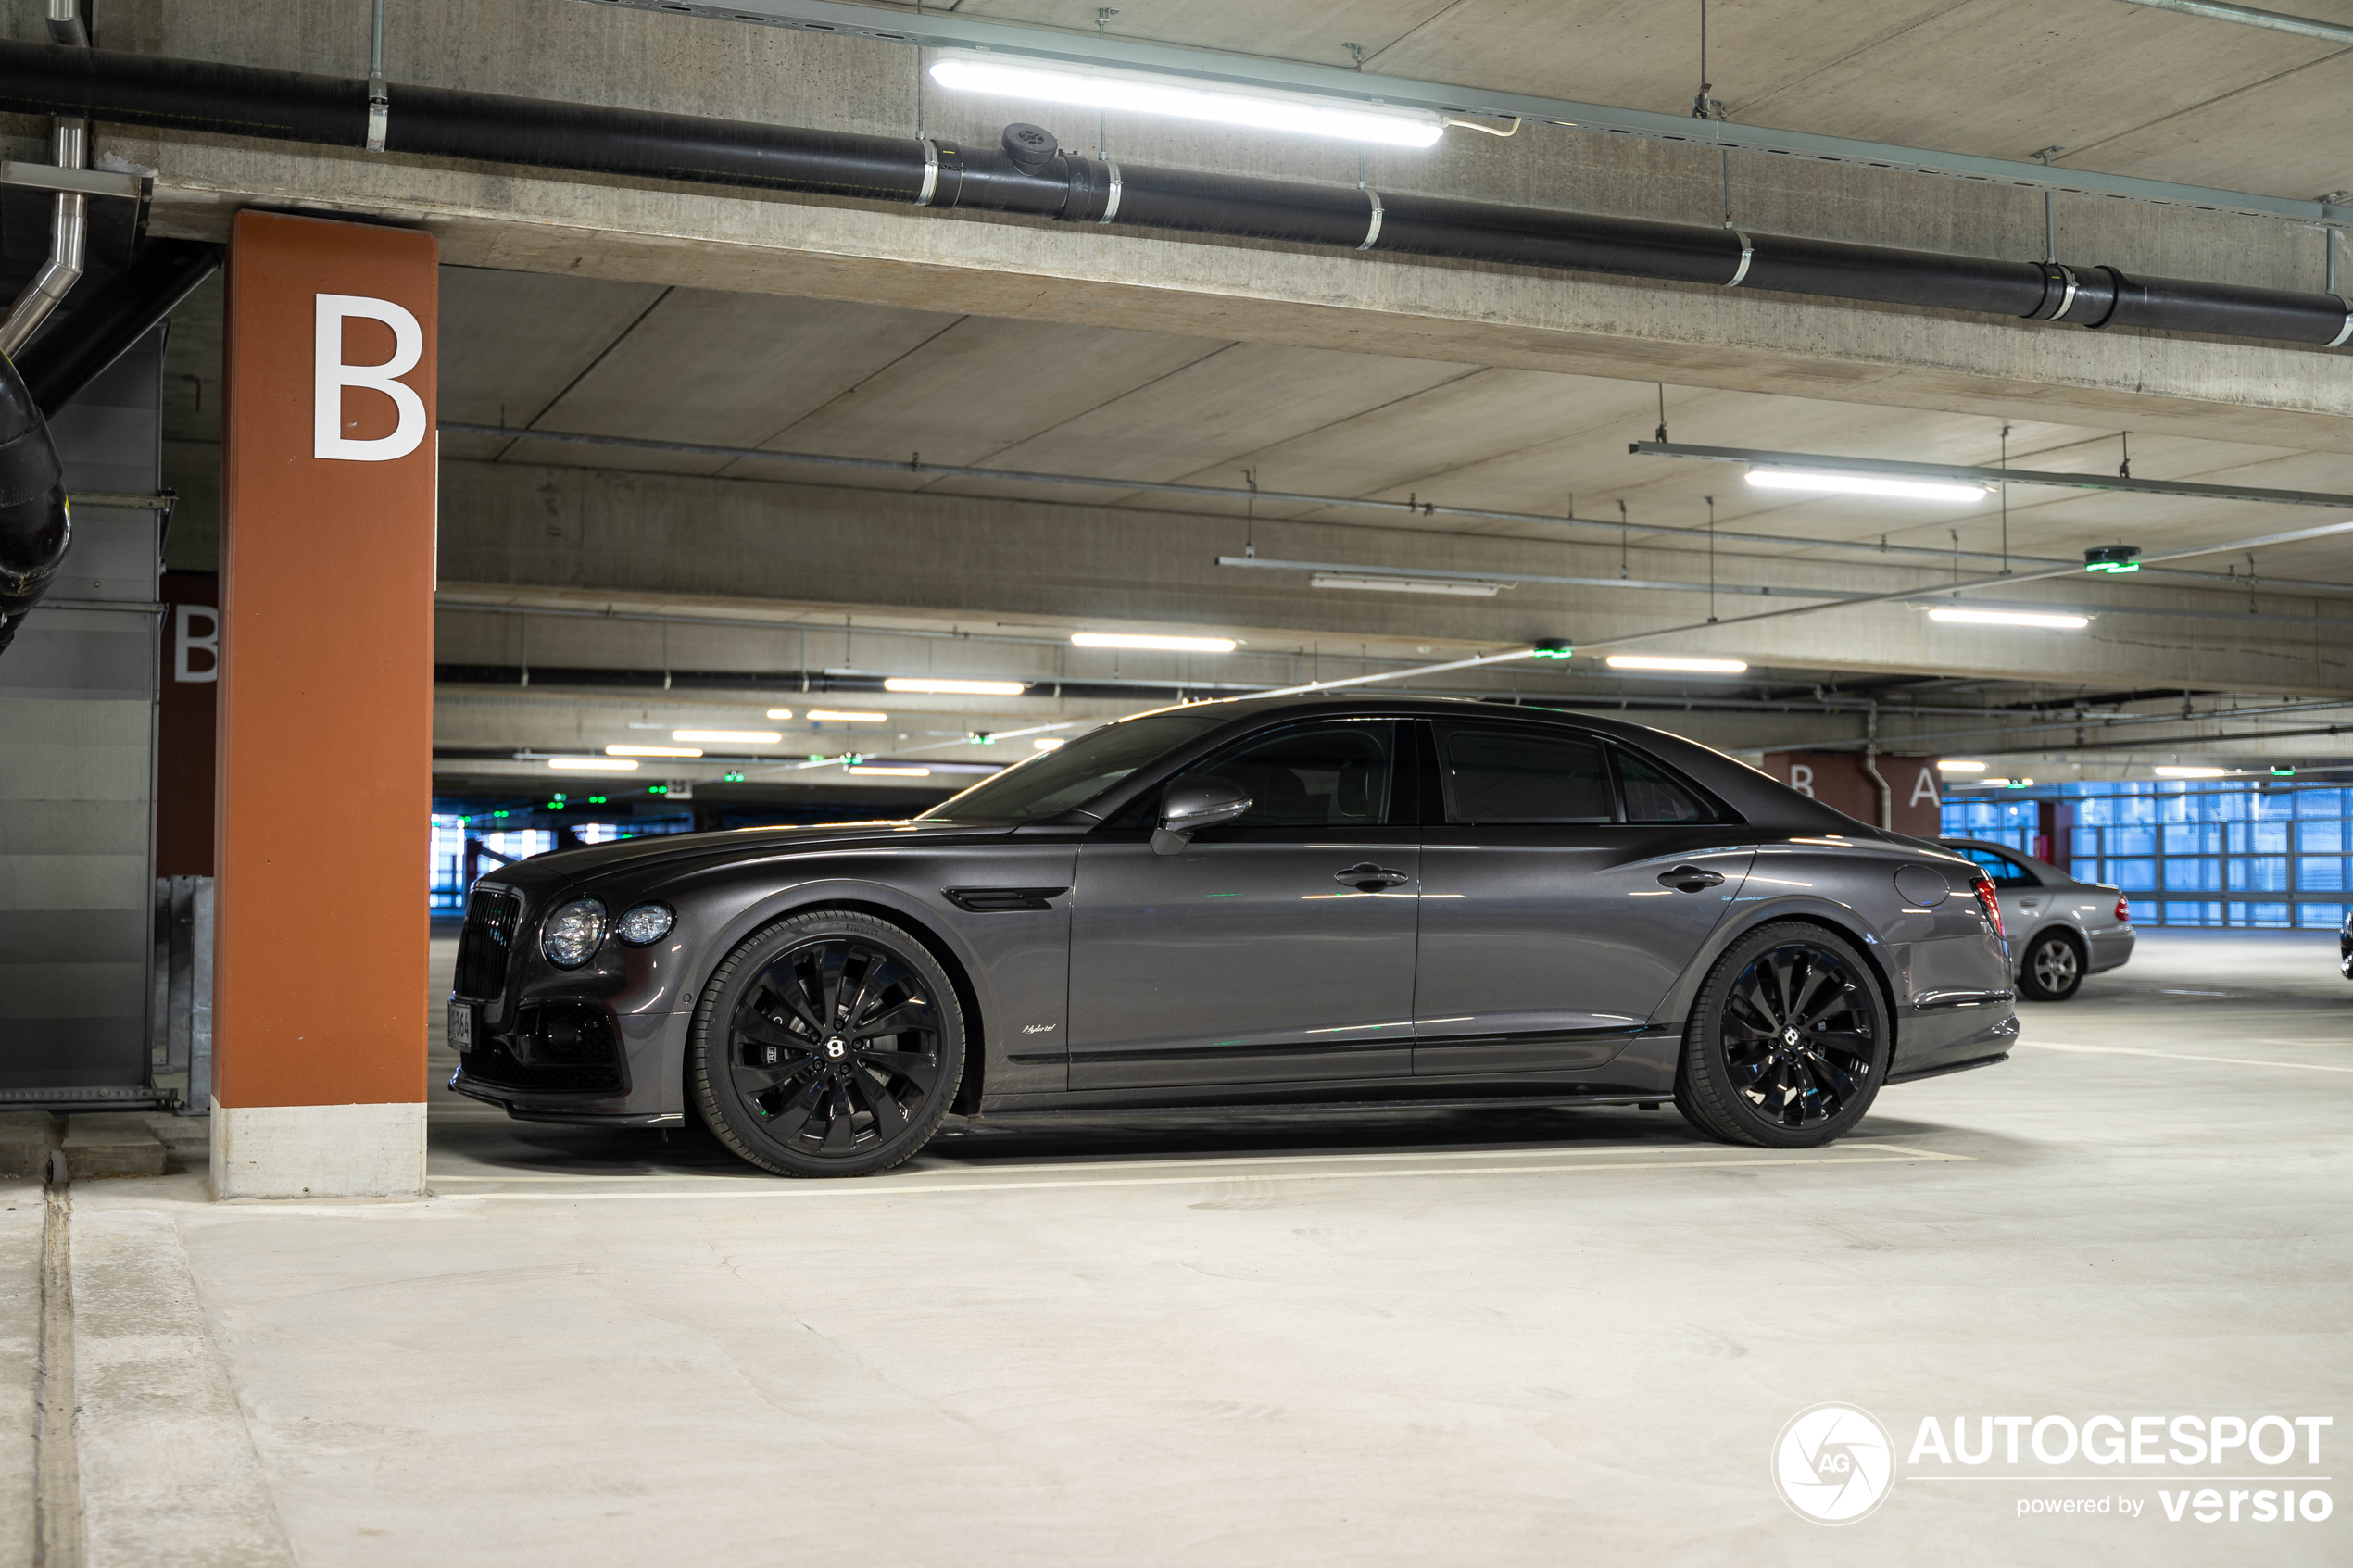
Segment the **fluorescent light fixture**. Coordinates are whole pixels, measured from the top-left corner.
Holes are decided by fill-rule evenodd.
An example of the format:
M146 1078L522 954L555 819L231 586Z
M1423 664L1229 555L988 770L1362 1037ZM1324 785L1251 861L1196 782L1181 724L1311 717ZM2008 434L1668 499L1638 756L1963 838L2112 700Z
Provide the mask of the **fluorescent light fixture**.
M1956 781L1957 786L1968 787L2003 788L2011 786L2013 781L2004 777L1990 777L1981 779Z
M1936 765L1940 771L1949 773L1982 773L1988 764L1982 760L1946 759L1939 760Z
M1035 749L1041 752L1058 749L1067 743L1064 737L1037 737L1032 743Z
M769 731L686 729L673 731L673 739L680 742L735 743L759 745L771 745L780 743L783 737L780 732Z
M895 693L972 696L1021 696L1027 690L1026 684L1020 682L894 677L884 680L884 689Z
M1353 575L1318 572L1310 576L1311 588L1365 590L1484 597L1493 597L1504 584L1486 582Z
M2152 769L2155 775L2160 778L2176 779L2207 779L2225 776L2228 771L2219 767L2196 766L2158 766Z
M1232 652L1238 645L1232 638L1167 636L1139 633L1076 633L1070 637L1072 645L1081 647L1213 653L1221 654Z
M605 748L607 756L617 758L641 757L648 758L700 758L704 753L698 748L688 747L611 745Z
M1983 501L1990 493L1982 484L1898 479L1856 473L1770 468L1751 468L1746 476L1748 483L1761 488L1848 494L1906 499L1969 503Z
M852 774L877 776L913 777L930 777L930 769L922 767L860 764L849 766L847 771Z
M789 721L794 717L793 710L787 708L774 708L766 710L766 717L772 720L780 721Z
M1605 662L1610 668L1618 670L1701 673L1735 674L1743 672L1749 668L1744 661L1734 659L1655 656L1618 655L1606 657Z
M943 51L929 71L942 87L1003 96L1425 149L1441 140L1446 118L1438 111L1109 68L991 53Z
M1982 625L2010 626L2057 630L2079 630L2088 625L2088 618L2081 615L1939 608L1929 610L1930 619L1942 622Z
M886 722L889 717L888 713L874 711L816 709L809 709L806 717L812 722L833 721L841 722Z
M547 765L552 769L561 771L633 771L638 769L639 763L634 759L585 757L560 757L547 759Z

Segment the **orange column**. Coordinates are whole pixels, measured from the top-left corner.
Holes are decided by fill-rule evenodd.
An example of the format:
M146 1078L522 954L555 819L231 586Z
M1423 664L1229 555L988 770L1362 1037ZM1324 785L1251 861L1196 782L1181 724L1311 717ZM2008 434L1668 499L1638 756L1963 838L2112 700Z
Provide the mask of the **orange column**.
M351 1196L418 1192L423 1184L427 935L423 895L429 835L436 473L434 425L438 246L428 233L248 211L234 219L228 267L217 773L218 886L214 989L213 1185L220 1197Z

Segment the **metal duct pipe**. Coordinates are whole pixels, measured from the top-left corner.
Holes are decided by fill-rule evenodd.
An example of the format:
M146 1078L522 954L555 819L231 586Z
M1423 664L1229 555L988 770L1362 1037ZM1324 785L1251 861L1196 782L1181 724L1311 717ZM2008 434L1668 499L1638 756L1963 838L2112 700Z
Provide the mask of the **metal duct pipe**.
M41 413L13 363L0 358L0 652L11 643L22 617L46 591L64 557L70 539L70 524L61 461Z
M1009 126L1000 150L394 84L381 146L392 152L930 206L1024 213L1067 222L1115 222L1160 229L1638 277L2026 318L2337 346L2353 337L2353 305L2335 295L2126 275L2112 268L2017 262L1306 183L1128 166L1065 152L1036 126ZM0 109L354 147L370 146L369 82L123 54L0 43Z
M19 368L43 415L50 417L164 320L185 297L220 269L221 246L195 241L150 239L129 269L94 282L19 358Z
M85 268L88 196L78 193L59 193L55 196L50 253L39 272L18 296L0 323L0 356L16 357L80 279ZM79 118L59 120L53 137L56 166L78 169L85 165L87 140L87 123ZM51 49L52 54L86 53Z

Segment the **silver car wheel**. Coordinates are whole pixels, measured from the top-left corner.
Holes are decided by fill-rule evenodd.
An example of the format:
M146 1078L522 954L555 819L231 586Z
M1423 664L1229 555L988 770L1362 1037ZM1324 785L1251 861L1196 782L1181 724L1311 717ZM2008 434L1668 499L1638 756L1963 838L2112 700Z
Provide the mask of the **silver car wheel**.
M2083 959L2074 943L2065 936L2055 933L2037 937L2028 952L2020 980L2020 989L2029 999L2040 1001L2061 1001L2070 998L2081 984Z

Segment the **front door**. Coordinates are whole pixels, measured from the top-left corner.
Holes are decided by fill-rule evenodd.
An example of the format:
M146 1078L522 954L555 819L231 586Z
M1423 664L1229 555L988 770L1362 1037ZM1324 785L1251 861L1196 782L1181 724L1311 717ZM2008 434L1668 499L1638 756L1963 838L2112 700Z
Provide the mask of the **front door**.
M1654 1022L1656 1010L1740 890L1755 849L1746 828L1720 824L1715 806L1649 761L1579 732L1520 724L1442 721L1434 726L1442 803L1424 838L1424 895L1417 966L1416 1073L1514 1073L1574 1077L1608 1061Z
M1202 831L1178 854L1156 854L1145 824L1103 829L1081 847L1072 901L1070 1085L1076 1089L1267 1084L1410 1074L1420 831L1394 786L1399 723L1386 720L1343 720L1295 724L1254 734L1181 775L1228 778L1252 797L1252 809L1230 824Z

